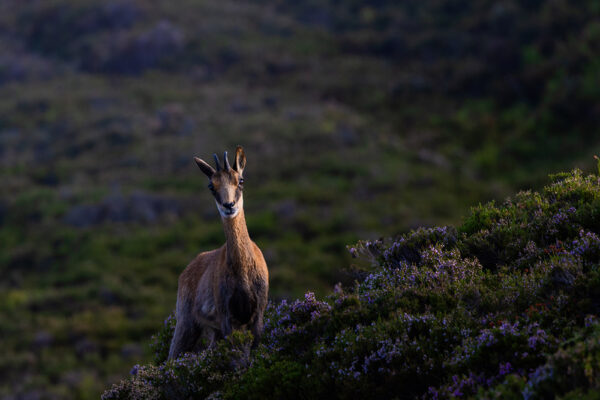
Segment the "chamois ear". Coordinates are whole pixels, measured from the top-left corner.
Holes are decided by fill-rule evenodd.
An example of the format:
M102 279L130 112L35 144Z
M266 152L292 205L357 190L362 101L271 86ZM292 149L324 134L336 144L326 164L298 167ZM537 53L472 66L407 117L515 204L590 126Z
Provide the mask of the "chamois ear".
M215 172L214 168L212 167L207 163L201 159L197 157L194 157L194 160L203 173L210 179Z
M236 149L234 170L235 169L241 176L242 174L246 164L246 159L243 148L242 147L238 145Z

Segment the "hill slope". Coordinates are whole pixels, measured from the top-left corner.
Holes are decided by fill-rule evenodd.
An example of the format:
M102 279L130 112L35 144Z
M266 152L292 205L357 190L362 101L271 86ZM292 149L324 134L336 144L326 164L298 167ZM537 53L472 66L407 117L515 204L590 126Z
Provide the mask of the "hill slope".
M554 182L541 192L523 192L497 206L492 203L474 208L461 226L420 229L388 242L361 242L350 250L352 254L366 256L373 262L367 271L357 272L357 286L346 288L339 287L321 302L310 292L301 300L271 304L267 314L264 339L256 350L248 351L249 334L237 333L212 350L186 355L174 361L164 363L174 321L170 318L156 338L156 364L133 367L133 376L104 393L103 399L153 398L323 398L455 398L475 396L479 398L546 398L550 393L569 398L600 395L600 195L600 178L575 171L554 177Z
M598 0L510 1L423 0L415 1L369 0L216 0L164 2L153 0L6 0L0 1L0 224L0 338L0 398L96 398L104 388L126 376L131 364L152 359L144 344L174 305L178 274L197 253L223 245L222 227L203 176L191 160L194 155L206 157L241 144L247 149L246 206L250 235L262 247L269 266L273 299L296 298L309 289L322 297L338 282L352 283L339 268L352 261L344 246L355 241L403 233L420 226L456 224L472 204L501 198L524 187L540 188L548 172L583 167L590 154L600 152L600 29Z

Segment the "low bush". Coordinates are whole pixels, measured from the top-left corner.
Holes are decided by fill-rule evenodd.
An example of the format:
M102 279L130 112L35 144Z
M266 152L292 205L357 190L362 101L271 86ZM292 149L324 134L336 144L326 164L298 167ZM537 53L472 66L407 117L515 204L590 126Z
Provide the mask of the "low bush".
M475 208L460 227L422 228L395 239L359 243L349 249L353 256L371 261L361 268L355 286L343 289L340 284L325 300L317 300L312 292L291 303L270 304L266 313L264 337L257 349L250 350L251 334L238 332L211 349L165 362L174 322L171 316L155 339L156 358L154 364L134 367L131 377L104 393L103 399L150 398L154 399L181 398L416 398L435 399L468 397L489 398L545 398L552 393L571 398L597 398L600 388L600 326L597 321L600 304L600 242L597 217L600 213L600 178L575 171L558 177L540 193L524 192L498 206L492 203Z

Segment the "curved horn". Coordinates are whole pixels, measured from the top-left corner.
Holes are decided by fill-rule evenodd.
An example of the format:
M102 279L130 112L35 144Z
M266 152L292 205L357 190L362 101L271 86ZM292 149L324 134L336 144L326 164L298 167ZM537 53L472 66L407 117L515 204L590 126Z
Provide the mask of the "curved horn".
M224 154L224 170L227 171L230 169L230 165L228 159L227 151L225 151Z
M218 173L221 169L220 162L217 155L215 154L217 153L213 154L214 159L216 164L216 170Z

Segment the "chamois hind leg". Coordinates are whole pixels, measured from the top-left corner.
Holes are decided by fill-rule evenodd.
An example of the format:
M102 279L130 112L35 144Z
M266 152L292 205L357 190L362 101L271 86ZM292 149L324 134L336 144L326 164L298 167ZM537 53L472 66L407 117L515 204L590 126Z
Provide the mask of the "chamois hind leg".
M197 340L193 350L195 352L199 352L205 350L205 349L214 347L216 341L222 339L219 331L207 326L200 328L201 332Z
M187 351L192 351L194 348L199 336L200 332L194 322L184 317L177 320L177 321L174 333L169 352L168 360L174 359L181 354Z
M219 330L211 328L206 328L205 331L206 344L205 348L214 348L216 345L217 341L223 339L223 336Z

